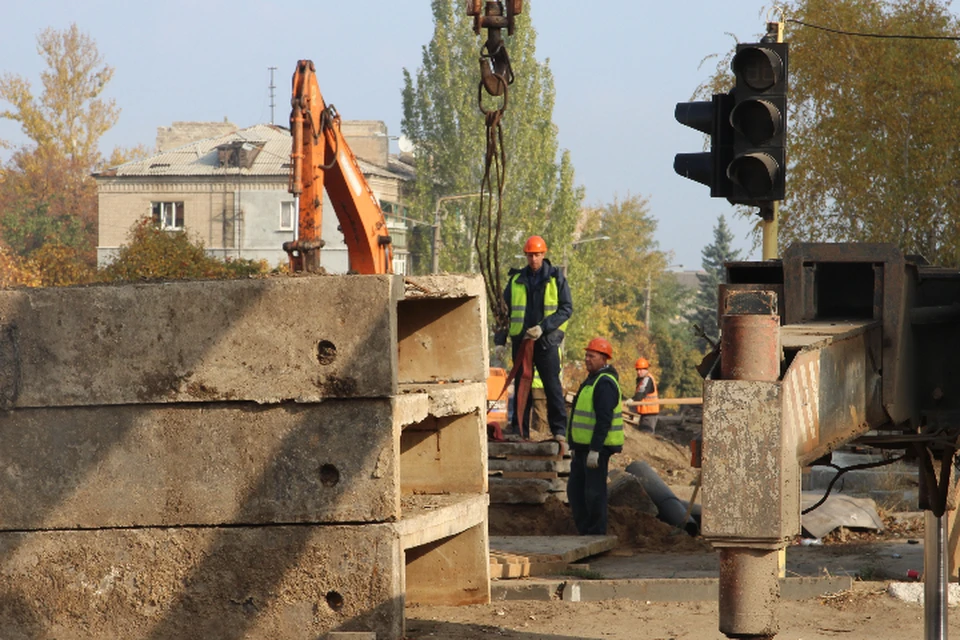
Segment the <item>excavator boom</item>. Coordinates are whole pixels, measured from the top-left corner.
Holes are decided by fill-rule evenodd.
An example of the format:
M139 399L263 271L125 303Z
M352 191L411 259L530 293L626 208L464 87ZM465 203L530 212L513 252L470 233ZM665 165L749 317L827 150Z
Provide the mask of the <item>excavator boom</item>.
M291 168L289 191L299 199L298 232L295 241L284 243L292 271L318 271L320 264L320 250L324 244L321 235L323 192L325 188L335 211L346 243L351 271L362 274L392 273L392 245L383 213L373 192L363 175L356 159L341 132L339 115L332 105L326 105L318 86L313 61L301 59L293 76L290 124L292 137Z

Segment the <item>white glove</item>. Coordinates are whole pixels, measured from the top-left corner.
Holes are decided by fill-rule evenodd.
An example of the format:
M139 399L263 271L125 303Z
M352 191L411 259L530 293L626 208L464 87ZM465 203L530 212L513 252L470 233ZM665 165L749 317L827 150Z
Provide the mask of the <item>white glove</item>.
M598 468L599 464L599 451L591 451L587 454L586 464L587 468L594 469Z
M506 345L496 345L494 348L494 355L495 359L503 363L507 362L506 361Z
M538 339L542 336L543 332L542 327L538 325L534 325L527 330L524 337L534 340Z

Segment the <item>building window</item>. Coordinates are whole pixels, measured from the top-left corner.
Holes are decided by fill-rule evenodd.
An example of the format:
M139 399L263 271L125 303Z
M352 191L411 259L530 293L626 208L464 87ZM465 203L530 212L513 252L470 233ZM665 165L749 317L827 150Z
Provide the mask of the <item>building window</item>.
M285 201L281 202L280 211L279 229L283 231L293 230L295 218L295 201Z
M154 202L152 205L152 214L154 222L163 230L182 230L184 227L184 202Z

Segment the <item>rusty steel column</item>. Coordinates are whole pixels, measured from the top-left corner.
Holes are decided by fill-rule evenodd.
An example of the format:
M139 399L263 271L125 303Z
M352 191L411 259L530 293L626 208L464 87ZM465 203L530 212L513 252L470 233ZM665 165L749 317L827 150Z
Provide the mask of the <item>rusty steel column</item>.
M775 382L779 377L780 369L780 352L779 315L724 315L721 319L721 378L728 380L765 381Z
M750 539L736 540L728 539L714 542L720 554L719 594L719 630L729 637L756 640L771 638L778 633L777 607L780 597L779 568L779 551L782 545L779 541ZM780 316L763 314L729 314L721 316L721 379L760 382L776 382L780 377ZM749 437L750 429L743 424L743 438ZM749 469L750 473L762 473L762 469Z
M719 551L720 563L719 590L719 630L730 638L771 638L778 632L777 607L780 597L778 549L761 549L749 547L721 547Z

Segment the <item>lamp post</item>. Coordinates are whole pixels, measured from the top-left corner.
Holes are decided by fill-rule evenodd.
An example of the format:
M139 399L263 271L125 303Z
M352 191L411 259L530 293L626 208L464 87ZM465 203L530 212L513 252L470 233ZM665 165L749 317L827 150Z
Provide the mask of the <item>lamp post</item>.
M612 239L606 235L597 236L574 241L570 244L570 248L574 249L583 244L596 241L604 241ZM565 276L568 263L567 260L567 252L565 247L561 269Z
M432 254L432 266L431 273L435 274L439 272L439 257L440 235L440 210L442 203L448 201L482 196L482 193L470 193L468 194L460 194L448 196L442 196L437 199L434 216L433 231Z

